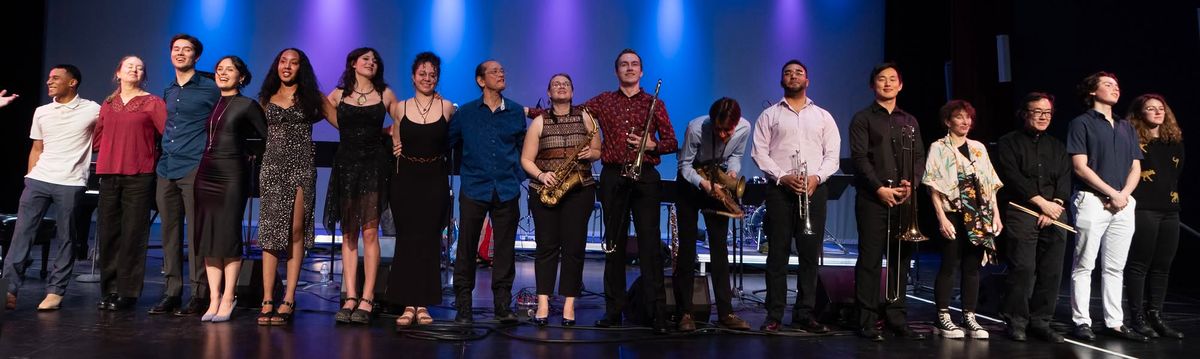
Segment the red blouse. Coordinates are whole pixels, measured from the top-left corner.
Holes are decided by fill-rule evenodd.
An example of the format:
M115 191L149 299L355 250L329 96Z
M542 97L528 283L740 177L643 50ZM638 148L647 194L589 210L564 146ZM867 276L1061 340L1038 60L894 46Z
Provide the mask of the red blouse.
M96 174L101 175L107 174L128 175L155 173L155 163L158 157L158 139L163 131L167 115L164 101L158 96L148 94L132 98L128 103L122 103L119 96L103 102L95 129L94 147L99 151L96 160Z

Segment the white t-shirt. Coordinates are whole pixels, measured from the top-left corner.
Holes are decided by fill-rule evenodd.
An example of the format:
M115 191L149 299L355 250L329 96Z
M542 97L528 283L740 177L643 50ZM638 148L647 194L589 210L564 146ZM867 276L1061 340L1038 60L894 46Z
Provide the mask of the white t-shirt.
M55 101L37 108L34 113L29 138L43 141L43 151L34 167L25 177L48 183L69 186L85 186L92 153L93 130L100 111L100 105L93 101L83 99L78 95L66 104Z

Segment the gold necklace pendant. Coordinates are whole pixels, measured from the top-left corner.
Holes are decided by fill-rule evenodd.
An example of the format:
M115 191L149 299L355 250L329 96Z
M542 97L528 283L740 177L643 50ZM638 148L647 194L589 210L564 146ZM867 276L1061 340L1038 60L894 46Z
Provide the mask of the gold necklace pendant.
M366 102L366 96L361 94L360 93L357 99L357 104L361 106L362 105Z

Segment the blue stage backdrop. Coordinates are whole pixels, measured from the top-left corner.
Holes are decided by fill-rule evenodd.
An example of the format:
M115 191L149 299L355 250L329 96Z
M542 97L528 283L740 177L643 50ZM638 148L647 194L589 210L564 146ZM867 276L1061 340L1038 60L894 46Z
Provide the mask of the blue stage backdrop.
M274 55L284 47L297 47L308 53L315 67L323 92L332 91L343 68L345 55L355 47L376 47L386 64L386 79L400 97L412 96L409 65L417 52L433 51L443 58L440 93L461 104L480 96L473 79L473 68L484 59L496 59L506 67L509 86L504 95L531 107L544 97L550 74L565 72L574 76L577 103L618 86L612 61L623 48L637 49L644 61L643 85L651 92L655 79L663 79L662 96L678 135L689 120L706 113L710 103L725 95L739 100L746 118L753 122L762 109L781 97L780 68L788 59L797 58L808 64L811 80L810 98L836 116L844 140L851 115L872 100L866 85L869 69L883 58L883 0L849 1L845 0L703 1L667 0L653 1L515 0L493 1L457 0L409 1L343 0L263 0L92 1L66 0L48 2L45 64L74 63L86 74L81 93L97 101L113 91L112 76L119 59L126 54L139 55L146 62L150 91L159 94L173 76L168 57L169 40L175 33L189 33L203 40L205 48L197 68L211 72L218 58L229 53L241 56L249 63L255 79L245 90L253 98ZM850 200L846 205L830 203L830 231L854 239ZM337 131L324 122L315 129L315 140L337 141ZM675 176L675 156L667 156L658 168L667 180ZM742 172L749 177L760 174L747 152ZM323 199L327 173L323 170L317 194ZM848 156L848 146L843 140L842 157Z

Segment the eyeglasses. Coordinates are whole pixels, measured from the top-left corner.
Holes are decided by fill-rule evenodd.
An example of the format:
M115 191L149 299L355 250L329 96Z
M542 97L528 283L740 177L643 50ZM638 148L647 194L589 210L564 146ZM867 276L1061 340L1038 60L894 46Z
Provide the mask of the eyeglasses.
M1026 112L1033 117L1051 117L1053 113L1052 109L1047 111L1041 110L1034 110Z
M504 69L500 68L501 69L495 69L486 71L485 74L491 75L494 76L499 75L503 75L506 73Z
M550 86L552 88L570 88L572 85L568 82L552 82Z

